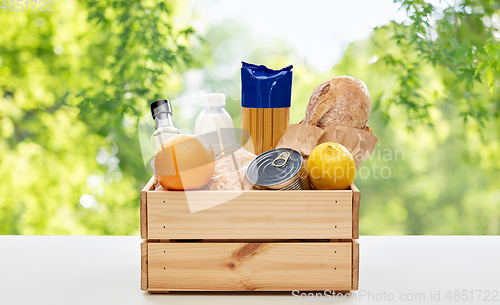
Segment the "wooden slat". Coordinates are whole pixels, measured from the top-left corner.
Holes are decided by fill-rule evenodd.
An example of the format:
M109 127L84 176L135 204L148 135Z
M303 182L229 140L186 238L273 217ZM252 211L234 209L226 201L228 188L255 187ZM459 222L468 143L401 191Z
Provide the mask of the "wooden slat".
M352 277L351 275L352 281L352 285L351 289L354 290L358 290L359 282L359 243L355 240L353 240L352 245Z
M153 176L142 190L141 192L140 203L140 224L141 238L143 239L147 239L147 192L151 190L153 188L155 181L155 177Z
M352 247L350 243L311 242L313 243L148 243L149 263L149 289L154 292L171 291L275 291L298 290L350 290L352 283L351 279Z
M141 242L141 290L145 291L148 290L148 245L146 241Z
M148 226L147 231L149 239L352 239L352 190L332 191L325 191L315 190L313 191L200 191L182 192L168 191L149 191L147 197L147 214ZM189 205L206 208L194 213L190 211Z
M360 192L357 187L353 184L351 185L352 195L352 239L359 239L359 217L360 197Z

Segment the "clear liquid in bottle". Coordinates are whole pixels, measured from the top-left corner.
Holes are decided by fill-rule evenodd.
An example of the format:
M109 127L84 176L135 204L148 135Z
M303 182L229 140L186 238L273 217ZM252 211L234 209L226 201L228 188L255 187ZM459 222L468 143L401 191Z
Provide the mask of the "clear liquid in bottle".
M153 118L156 124L156 130L153 135L153 144L155 155L161 147L163 143L172 137L181 133L178 129L173 126L172 121L172 114L173 114L171 106L170 101L166 100L160 100L151 104L151 110Z
M172 126L162 126L157 128L153 135L153 144L156 155L162 144L175 135L180 134L180 131L176 128Z

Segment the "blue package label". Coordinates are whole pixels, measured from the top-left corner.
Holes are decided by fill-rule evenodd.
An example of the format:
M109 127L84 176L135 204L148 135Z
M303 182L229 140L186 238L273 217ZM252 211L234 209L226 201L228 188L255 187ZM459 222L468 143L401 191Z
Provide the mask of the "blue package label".
M263 65L258 65L242 62L241 74L242 90L241 103L242 107L251 108L286 108L291 106L291 96L293 72L290 70L294 67L290 65L279 70L270 69Z

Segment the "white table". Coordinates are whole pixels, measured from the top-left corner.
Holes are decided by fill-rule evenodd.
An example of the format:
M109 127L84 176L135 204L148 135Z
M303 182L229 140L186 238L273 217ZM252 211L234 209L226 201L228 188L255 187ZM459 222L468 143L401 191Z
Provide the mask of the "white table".
M269 293L258 292L242 293L186 293L174 292L164 295L150 294L140 290L140 238L134 236L0 236L0 305L27 304L71 305L76 304L121 304L296 304L309 303L306 296L301 302L289 292ZM317 297L315 302L361 304L500 304L500 236L408 236L386 237L361 236L360 241L360 290L348 300L332 302L327 296ZM468 301L451 301L446 298L449 291L454 298L455 290ZM481 302L471 302L471 290L474 298L478 298L478 290L482 290ZM488 291L490 300L496 295L497 301L484 301ZM436 298L440 293L440 302L431 300L431 294ZM398 302L401 298L411 299L415 301Z

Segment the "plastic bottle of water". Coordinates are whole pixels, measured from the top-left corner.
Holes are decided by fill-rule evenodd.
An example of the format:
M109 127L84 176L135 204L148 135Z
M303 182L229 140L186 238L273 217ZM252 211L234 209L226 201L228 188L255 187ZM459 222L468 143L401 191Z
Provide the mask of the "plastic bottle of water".
M225 95L220 93L212 93L210 94L205 94L201 96L201 102L202 110L196 121L195 128L195 135L203 138L212 146L216 155L217 156L236 141L236 135L233 122L231 117L225 109Z

